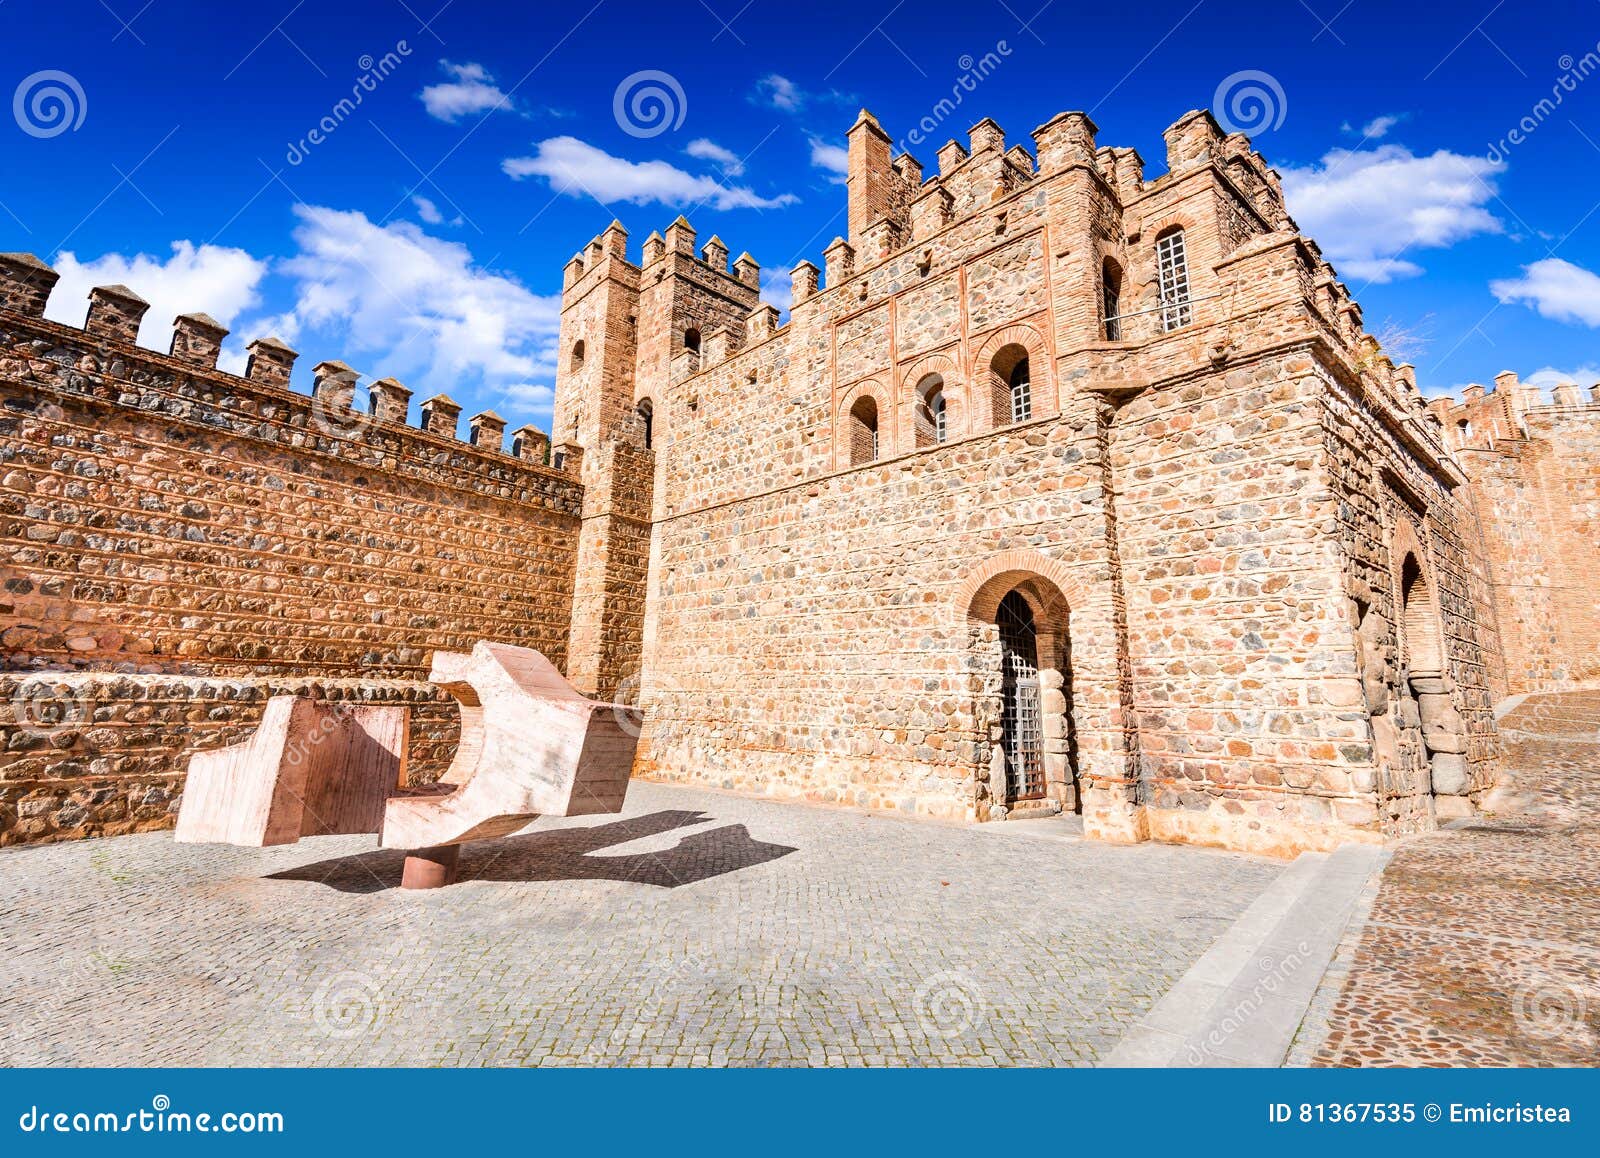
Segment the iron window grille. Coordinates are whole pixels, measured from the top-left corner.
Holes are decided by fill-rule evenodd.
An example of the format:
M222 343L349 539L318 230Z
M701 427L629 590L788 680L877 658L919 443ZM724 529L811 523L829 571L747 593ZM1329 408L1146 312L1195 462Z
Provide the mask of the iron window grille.
M1192 310L1183 230L1177 230L1158 239L1156 247L1163 331L1172 331L1192 322Z

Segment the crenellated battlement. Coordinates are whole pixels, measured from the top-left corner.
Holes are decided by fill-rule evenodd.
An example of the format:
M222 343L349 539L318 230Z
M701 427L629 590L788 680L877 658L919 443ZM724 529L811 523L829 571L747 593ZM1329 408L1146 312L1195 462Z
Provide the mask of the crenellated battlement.
M1098 143L1099 129L1085 112L1061 112L1032 131L1032 150L1008 142L1004 128L986 117L936 151L936 170L926 175L916 156L892 153L891 139L874 115L863 109L847 133L848 230L825 247L819 264L802 261L791 272L793 311L808 327L855 315L921 286L995 277L995 263L1027 259L1006 288L1034 306L1054 298L1052 313L1029 321L1038 332L1050 331L1060 374L1087 389L1119 397L1183 370L1224 365L1261 340L1319 342L1394 434L1455 478L1440 420L1427 410L1410 366L1397 366L1365 328L1362 310L1314 241L1301 236L1285 205L1280 178L1243 133L1226 133L1206 110L1188 111L1165 130L1166 172L1149 179L1137 150ZM763 340L792 331L726 311L704 330L703 345L675 342L650 372L644 352L632 384L636 400L653 391L652 372L668 387L736 362ZM649 286L651 266L675 254L693 261L693 230L683 218L646 242L639 304L641 333L652 324ZM1187 282L1181 304L1167 300L1156 244L1179 229L1186 239ZM727 247L712 237L697 262L725 269ZM968 299L965 326L980 334L996 322Z
M1508 450L1531 437L1530 420L1543 424L1573 419L1583 421L1600 419L1600 382L1586 388L1568 380L1549 387L1521 380L1515 370L1497 373L1490 388L1474 382L1465 387L1460 396L1442 396L1429 401L1427 409L1439 422L1452 449L1482 451Z
M681 214L664 233L652 232L642 245L638 263L629 260L627 248L628 233L620 221L614 221L568 261L563 274L563 307L578 300L606 278L619 278L637 287L641 274L671 256L684 263L686 268L759 291L760 265L747 251L742 253L729 265L729 248L718 236L712 236L696 254L696 230Z
M399 429L455 443L448 460L457 472L478 473L502 485L516 473L492 464L515 459L521 468L546 468L545 459L530 457L531 448L542 444L526 437L508 453L503 441L504 421L491 413L473 418L465 441L457 433L461 407L442 395L422 403L416 428L406 426L411 391L391 377L369 382L365 410L356 405L361 373L337 359L320 362L314 369L311 393L294 392L289 382L299 354L275 336L253 339L247 346L248 361L242 377L220 369L217 364L227 329L205 313L186 313L174 319L171 344L166 354L137 345L137 334L150 304L128 287L115 285L92 288L85 322L81 330L43 319L44 311L59 274L33 254L0 254L0 309L24 323L33 336L13 335L31 345L43 363L72 370L56 388L88 383L83 375L95 374L107 381L129 380L154 393L165 389L185 399L222 399L226 414L248 413L262 420L275 419L301 431L295 442L307 450L345 454L360 443L380 454L393 454ZM42 387L51 380L40 366L31 371L31 380ZM412 456L439 461L438 452L417 447ZM486 458L480 467L466 466L473 452Z
M0 530L8 595L0 608L0 665L12 671L109 671L174 676L354 680L422 680L433 650L464 650L483 637L523 644L564 663L585 495L576 458L567 474L545 465L546 436L523 429L511 455L502 451L505 422L489 410L471 417L466 442L456 435L461 408L442 395L422 403L424 429L405 425L410 391L392 378L370 384L371 409L355 405L361 373L338 359L317 362L310 394L288 386L297 353L276 338L251 341L249 374L228 374L214 365L225 328L204 314L176 318L171 353L134 344L148 304L126 286L96 287L83 328L42 317L56 274L34 257L8 254L0 260ZM82 814L110 790L143 793L137 781L158 773L174 786L182 775L182 752L140 737L126 746L113 730L54 746L8 744L7 782L34 804ZM16 813L0 812L0 843L15 836ZM188 736L181 713L154 718Z

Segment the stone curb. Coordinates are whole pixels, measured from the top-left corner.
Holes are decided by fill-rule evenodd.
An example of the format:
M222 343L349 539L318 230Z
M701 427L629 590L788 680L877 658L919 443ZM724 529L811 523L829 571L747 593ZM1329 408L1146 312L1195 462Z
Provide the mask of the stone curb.
M1173 1067L1282 1066L1367 883L1388 859L1385 849L1369 844L1345 844L1331 854L1303 853L1145 1015L1107 1057L1104 1066Z

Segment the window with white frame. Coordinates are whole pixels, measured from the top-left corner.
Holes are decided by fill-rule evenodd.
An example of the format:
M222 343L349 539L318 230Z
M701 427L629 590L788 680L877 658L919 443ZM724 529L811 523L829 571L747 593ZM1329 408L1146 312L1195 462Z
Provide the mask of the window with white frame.
M1163 331L1172 331L1188 324L1193 320L1184 235L1180 228L1158 238L1156 248Z
M1012 423L1020 423L1031 419L1031 384L1028 358L1024 357L1017 364L1010 376L1010 402Z
M915 442L918 447L942 444L948 439L948 414L942 374L935 373L924 376L916 386L917 400L915 431Z
M857 399L849 412L847 450L849 462L851 466L863 465L877 460L880 452L878 407L875 399L868 394Z

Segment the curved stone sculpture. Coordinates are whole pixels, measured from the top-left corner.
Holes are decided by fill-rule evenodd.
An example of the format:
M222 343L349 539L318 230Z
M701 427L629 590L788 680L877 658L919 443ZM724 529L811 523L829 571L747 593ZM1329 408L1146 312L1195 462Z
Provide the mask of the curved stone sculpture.
M254 847L294 843L302 836L377 832L383 820L385 800L395 792L404 775L409 723L408 708L396 706L345 705L285 695L269 699L260 725L247 741L191 756L174 837L178 842L221 842Z
M382 847L429 850L410 859L435 864L435 871L408 861L406 883L412 888L448 882L453 876L455 849L461 842L510 834L541 815L586 815L621 811L638 738L626 724L629 708L584 697L537 650L480 641L470 654L435 652L431 681L449 690L461 706L461 739L447 774L426 793L394 795L386 804L381 837Z

